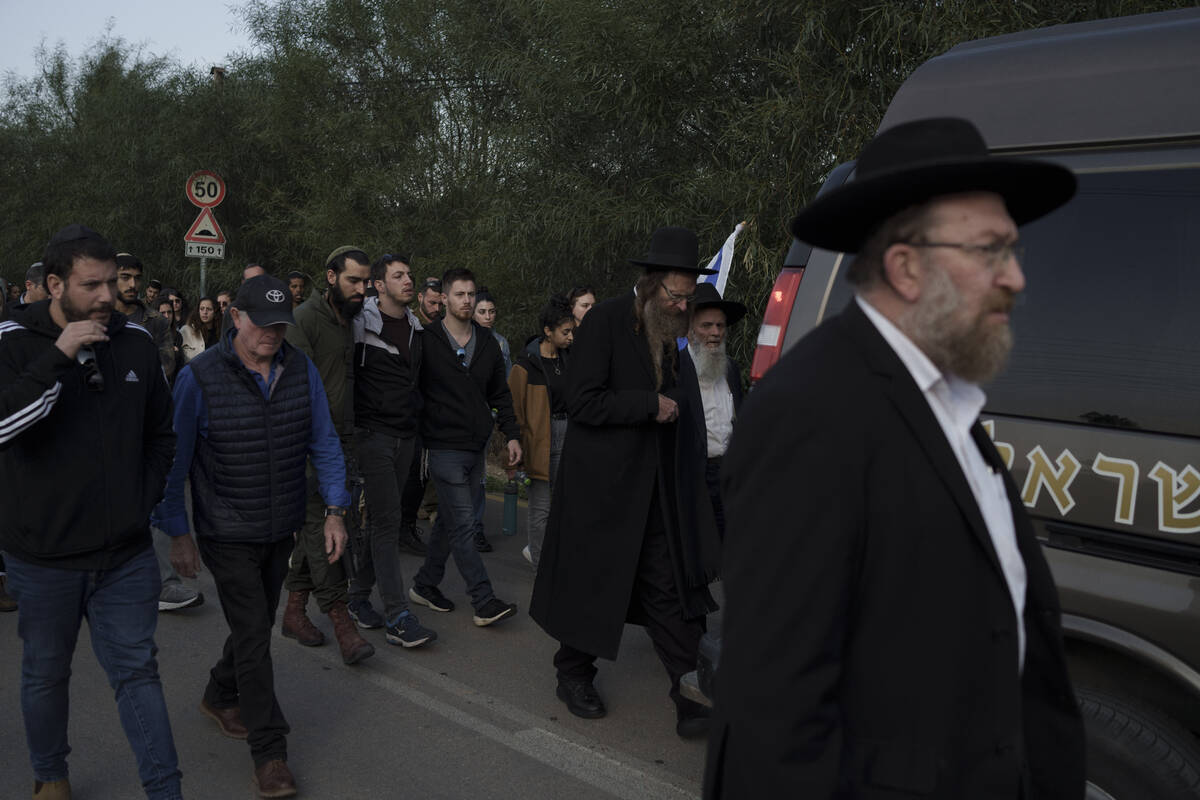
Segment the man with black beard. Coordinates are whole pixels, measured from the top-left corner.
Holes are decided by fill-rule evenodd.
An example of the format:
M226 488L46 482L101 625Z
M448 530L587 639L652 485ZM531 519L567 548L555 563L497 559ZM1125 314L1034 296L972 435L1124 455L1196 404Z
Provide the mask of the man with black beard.
M87 619L91 646L113 689L121 725L135 755L145 795L157 799L180 798L180 772L156 660L155 630L161 582L151 543L149 514L162 493L175 449L170 396L155 345L146 331L113 310L118 279L115 249L95 231L75 223L52 237L43 256L50 298L18 309L11 320L0 324L0 477L0 549L5 552L8 588L19 602L17 631L24 644L19 691L36 798L69 798L68 753L69 680L81 622ZM98 784L92 793L109 794Z
M561 645L554 658L558 678L557 695L574 715L589 718L603 717L607 711L593 684L596 657L615 660L626 621L645 626L671 681L670 696L677 708L677 733L685 738L703 735L707 729L707 710L680 695L679 679L695 667L705 615L716 608L707 586L716 573L719 543L710 513L707 526L681 525L681 508L701 501L678 482L677 424L679 403L677 338L687 334L687 308L694 298L697 275L712 273L699 267L696 235L684 228L668 227L655 231L647 256L631 261L645 270L632 292L593 307L573 344L567 390L568 428L531 604L531 616Z
M688 337L688 345L681 354L680 385L687 402L680 406L680 461L681 479L701 479L711 502L712 512L719 536L724 539L725 521L720 492L720 468L733 430L734 420L743 396L739 367L726 354L727 331L746 314L746 307L739 302L723 300L713 283L699 283L697 287ZM700 488L692 483L693 490Z
M348 481L358 473L351 461L354 427L353 318L361 311L370 274L370 260L366 253L357 247L345 246L336 249L325 259L327 291L314 293L294 310L295 324L287 329L286 340L314 361L324 386L332 418L346 456ZM341 561L330 563L325 552L324 520L328 515L346 515L347 509L326 506L319 489L316 472L310 463L308 470L309 488L306 521L299 534L284 587L289 591L281 633L309 647L324 644L325 636L307 617L306 606L310 594L315 594L320 610L331 618L344 663L352 665L374 654L374 647L359 635L347 609L347 577Z
M159 349L160 357L168 382L174 379L175 371L175 352L171 326L152 308L142 302L139 296L144 269L142 263L137 257L127 253L118 253L117 291L114 304L115 309L126 316L129 321L145 328L151 335Z

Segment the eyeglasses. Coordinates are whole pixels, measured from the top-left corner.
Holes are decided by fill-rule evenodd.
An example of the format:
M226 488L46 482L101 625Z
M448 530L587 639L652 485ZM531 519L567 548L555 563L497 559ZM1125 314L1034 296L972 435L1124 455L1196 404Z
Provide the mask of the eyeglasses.
M1025 247L1017 242L995 242L985 245L962 243L940 242L900 242L916 248L948 248L957 249L967 253L972 253L982 256L984 263L989 269L997 270L1007 264L1010 259L1015 259L1019 264L1024 262L1025 256Z
M690 303L694 301L695 297L695 293L683 295L675 293L662 284L662 288L669 300L673 303L683 302Z
M460 366L466 367L467 365L466 351L463 347L459 347L456 351L456 355L459 359Z
M81 349L77 355L78 362L84 367L86 384L89 390L96 392L102 392L104 389L104 379L102 374L99 369L94 352L88 349Z

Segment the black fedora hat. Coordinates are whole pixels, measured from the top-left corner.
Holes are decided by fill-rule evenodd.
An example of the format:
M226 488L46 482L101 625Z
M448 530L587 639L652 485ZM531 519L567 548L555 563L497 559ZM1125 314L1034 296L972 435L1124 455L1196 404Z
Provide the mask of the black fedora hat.
M701 275L715 274L715 270L704 269L699 266L698 244L696 235L684 227L668 226L657 229L652 235L650 247L646 255L638 259L630 259L631 263L652 270L689 272Z
M941 195L978 191L991 191L1003 197L1010 215L1018 226L1036 219L1066 203L1075 194L1076 182L1073 173L1065 167L1041 161L990 156L985 141L972 123L960 118L931 118L900 124L881 133L865 146L856 166L855 179L815 199L791 221L791 231L800 241L830 250L855 253L880 224L899 211Z
M732 326L742 319L747 312L746 306L738 302L723 299L713 283L704 282L697 284L695 292L694 299L691 304L694 310L698 311L704 308L714 307L719 308L725 313L727 326Z

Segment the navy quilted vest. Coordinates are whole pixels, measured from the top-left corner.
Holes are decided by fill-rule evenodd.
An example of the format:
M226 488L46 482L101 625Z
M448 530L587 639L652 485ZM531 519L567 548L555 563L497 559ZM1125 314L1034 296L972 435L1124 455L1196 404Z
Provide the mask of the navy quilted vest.
M226 337L219 346L202 352L189 364L202 391L208 414L208 437L198 436L190 476L192 486L194 527L197 535L219 540L269 543L292 535L304 522L307 487L305 469L312 428L307 361L300 352L285 342L282 368L277 368L269 399L264 397L251 372L240 361Z

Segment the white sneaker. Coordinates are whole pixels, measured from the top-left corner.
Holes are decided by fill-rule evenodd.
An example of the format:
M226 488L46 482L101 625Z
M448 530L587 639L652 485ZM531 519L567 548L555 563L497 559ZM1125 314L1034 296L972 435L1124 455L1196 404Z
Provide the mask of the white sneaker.
M199 592L181 584L172 582L164 585L161 591L157 607L160 612L177 610L201 605L204 601L203 595Z
M526 561L528 561L532 566L533 562L530 549L527 544L522 550L522 554Z

